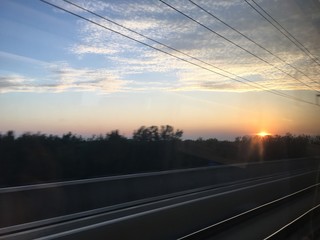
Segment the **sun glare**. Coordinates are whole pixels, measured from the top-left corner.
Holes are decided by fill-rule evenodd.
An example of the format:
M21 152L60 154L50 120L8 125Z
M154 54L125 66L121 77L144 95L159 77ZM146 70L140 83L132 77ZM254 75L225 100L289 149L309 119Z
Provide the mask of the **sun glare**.
M261 137L264 137L270 135L270 134L264 131L262 131L257 134L257 135Z

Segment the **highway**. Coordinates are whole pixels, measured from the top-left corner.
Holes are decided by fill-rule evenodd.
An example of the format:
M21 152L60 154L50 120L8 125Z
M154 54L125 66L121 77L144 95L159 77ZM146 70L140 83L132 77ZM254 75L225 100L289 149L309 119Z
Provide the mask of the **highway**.
M222 166L141 174L104 178L35 185L0 189L1 205L1 218L0 239L156 239L278 239L294 232L294 225L310 226L310 218L314 223L318 218L320 200L318 195L319 185L319 158L310 158L228 166ZM49 203L40 201L43 193L50 195L43 195L43 199L58 192L63 193L58 196L74 196L70 199L51 198L50 204L53 208L44 209ZM19 202L23 207L27 208L31 216L23 216L16 213ZM303 227L299 234L303 236L311 233L308 227ZM72 200L76 207L70 209L60 207L69 205L65 203ZM31 204L23 199L24 194L38 203ZM104 186L109 191L108 195L98 194ZM102 200L95 200L101 196L113 196L105 199L105 204L101 205ZM37 206L44 211L40 215ZM81 205L82 200L87 204Z

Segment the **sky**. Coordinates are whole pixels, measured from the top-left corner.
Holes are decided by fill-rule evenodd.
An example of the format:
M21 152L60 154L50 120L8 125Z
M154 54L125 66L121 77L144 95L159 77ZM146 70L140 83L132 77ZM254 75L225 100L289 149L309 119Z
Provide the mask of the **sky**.
M214 138L231 140L238 136L249 135L263 131L273 134L320 134L320 98L316 96L320 91L320 37L320 3L316 0L255 0L256 4L250 0L224 1L184 0L162 1L154 0L120 1L110 0L101 1L69 0L84 9L79 8L63 0L46 0L79 16L75 16L38 0L0 0L0 133L13 130L18 134L28 132L60 135L69 131L84 136L106 133L116 129L127 137L131 137L133 131L141 126L168 125L184 130L184 138ZM284 31L273 21L274 27L254 10L248 3L256 7L260 6L293 36L298 42L280 33ZM231 29L215 18L220 19L239 32Z

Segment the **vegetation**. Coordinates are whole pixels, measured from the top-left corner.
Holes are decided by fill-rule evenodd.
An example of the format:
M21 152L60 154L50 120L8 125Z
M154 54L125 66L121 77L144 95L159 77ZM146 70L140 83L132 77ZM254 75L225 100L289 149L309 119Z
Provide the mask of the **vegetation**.
M141 127L133 133L132 139L128 139L120 134L118 130L112 131L106 135L94 136L88 139L69 133L62 136L26 133L16 138L12 130L0 136L0 186L7 186L76 179L153 171L158 171L182 168L186 168L228 163L247 162L288 158L293 158L307 156L311 146L315 146L314 149L319 149L320 143L320 136L315 137L305 136L295 136L288 134L284 136L250 137L240 137L232 142L213 139L181 140L184 131L176 130L170 126Z

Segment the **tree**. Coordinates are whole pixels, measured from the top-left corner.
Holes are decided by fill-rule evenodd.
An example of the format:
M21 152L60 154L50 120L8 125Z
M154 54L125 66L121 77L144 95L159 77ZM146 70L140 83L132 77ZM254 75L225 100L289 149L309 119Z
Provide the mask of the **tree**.
M106 139L113 142L117 142L119 141L126 140L126 138L124 136L120 135L119 130L115 130L111 131L112 132L106 134Z
M149 130L149 129L144 126L141 126L138 130L134 131L133 135L133 139L137 141L151 141L152 137L151 139L151 134Z
M158 127L156 126L145 127L145 126L140 127L138 130L134 131L133 135L133 139L139 141L149 141L147 142L154 141L169 141L181 139L182 135L183 135L183 131L178 129L176 132L173 127L169 125L165 125L160 127L160 132Z
M169 141L181 139L182 135L183 135L183 131L178 129L177 131L174 131L174 128L172 126L168 125L164 126L161 126L160 135L160 139L165 141Z

